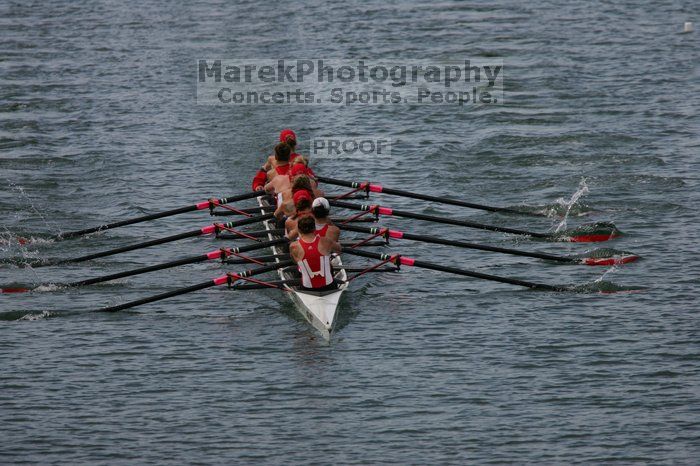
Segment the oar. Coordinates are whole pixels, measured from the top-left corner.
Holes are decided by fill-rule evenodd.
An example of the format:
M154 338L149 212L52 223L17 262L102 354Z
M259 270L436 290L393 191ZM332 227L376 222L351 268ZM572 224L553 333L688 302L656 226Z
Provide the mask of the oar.
M540 216L544 215L529 212L525 212L509 208L491 206L468 202L441 196L435 196L417 193L396 189L384 187L378 184L367 182L360 182L346 181L325 177L317 177L318 181L330 184L358 189L367 190L376 193L381 193L445 204L452 205L493 212L500 212Z
M438 223L448 224L472 228L532 237L552 241L575 242L594 242L610 240L623 234L611 222L601 222L579 228L556 233L541 233L491 225L468 221L402 211L376 205L361 205L331 200L330 204L337 207L369 212L379 215L404 217Z
M178 289L164 293L117 305L98 309L99 312L115 312L181 295L197 291L216 286L232 283L243 277L248 277L279 269L290 265L295 262L289 260L260 267L256 269L249 270L238 273L231 273L194 285ZM273 288L282 288L282 286L274 283L268 283L266 287Z
M344 253L375 259L384 261L393 258L391 262L397 265L403 265L417 267L459 275L499 282L509 284L525 287L536 290L549 291L569 291L570 289L564 286L559 286L537 283L471 271L422 261L411 258L398 255L373 253L366 251L349 248L343 248Z
M192 256L163 263L139 268L120 272L104 276L68 283L60 284L47 283L36 285L31 288L14 287L0 288L0 293L13 293L28 292L40 287L45 286L55 285L62 288L85 286L119 279L175 267L196 263L212 260L223 259L233 255L274 246L288 242L287 238L281 238L273 240L234 248L221 248L204 254ZM250 259L240 259L239 263L262 262L252 258Z
M274 214L264 214L266 215L257 216L240 220L235 222L230 222L222 224L214 224L195 230L135 244L105 251L84 256L41 264L37 264L36 267L81 262L109 256L171 242L187 238L216 233L216 231L260 222L272 218Z
M250 192L242 194L223 198L204 201L184 207L133 218L75 231L61 233L52 237L52 239L57 240L73 238L96 232L139 223L180 214L197 210L212 209L217 206L251 198L260 196L261 192Z
M396 239L405 239L427 243L447 245L462 248L480 250L493 252L534 258L570 264L601 265L614 265L628 263L636 260L640 257L633 254L627 253L617 256L583 257L568 257L549 254L525 251L471 243L454 240L449 240L433 236L413 234L382 227L373 227L369 228L365 227L339 224L339 228L345 230L364 233L381 236L387 235L388 237Z
M226 264L246 264L251 262L258 263L265 263L274 262L279 259L287 259L291 256L288 254L272 254L268 255L256 256L248 258L229 258L222 260Z

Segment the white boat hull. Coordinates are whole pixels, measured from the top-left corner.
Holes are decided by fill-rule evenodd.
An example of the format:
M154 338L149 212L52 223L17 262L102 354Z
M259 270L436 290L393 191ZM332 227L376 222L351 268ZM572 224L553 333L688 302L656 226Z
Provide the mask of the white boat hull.
M337 290L322 292L307 292L285 285L288 294L295 305L296 310L314 327L323 338L329 341L335 330L335 326L337 322L339 301L343 293L348 287L346 271L341 268L336 268L335 278L340 284ZM300 276L296 266L293 266L277 270L281 280L297 280ZM261 207L270 207L270 211L275 209L263 197L259 197L258 202ZM264 222L266 230L272 230L276 228L274 219ZM281 255L287 252L282 246L272 247L274 254ZM337 257L332 262L334 266L338 267L342 266L341 258ZM270 240L281 237L271 232L268 236ZM282 261L278 257L277 262Z

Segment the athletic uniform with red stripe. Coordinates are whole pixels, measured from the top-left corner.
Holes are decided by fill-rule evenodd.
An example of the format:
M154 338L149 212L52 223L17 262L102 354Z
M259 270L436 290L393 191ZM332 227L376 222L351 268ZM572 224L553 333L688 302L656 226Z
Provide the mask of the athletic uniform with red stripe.
M330 224L318 224L317 222L316 227L316 234L321 237L325 237L328 231L328 228Z
M304 251L304 258L298 264L302 277L302 286L306 288L313 289L322 288L333 284L333 274L330 261L330 256L321 254L318 248L321 237L317 234L313 242L307 242L300 238L298 240Z

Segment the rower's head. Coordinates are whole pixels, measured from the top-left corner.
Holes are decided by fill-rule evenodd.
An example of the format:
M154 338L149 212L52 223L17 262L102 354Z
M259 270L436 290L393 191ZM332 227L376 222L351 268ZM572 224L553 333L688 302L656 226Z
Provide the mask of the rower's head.
M311 193L313 190L310 178L306 175L297 175L296 177L292 177L292 187L291 187L293 194L301 190L305 190Z
M312 196L310 192L304 189L300 189L300 190L294 192L293 195L293 201L295 205L302 200L307 200L310 207L313 200Z
M308 159L305 157L301 155L299 155L293 159L293 164L303 164L303 165L308 167Z
M288 145L289 145L292 151L296 148L296 134L290 129L284 129L280 132L279 141Z
M291 148L288 144L284 143L280 143L275 146L275 160L282 163L288 162L291 152Z
M297 228L300 234L311 234L316 232L316 226L314 218L310 216L307 216L300 219L297 224Z
M330 211L330 207L329 203L327 199L323 197L319 197L314 199L312 205L312 210L313 214L316 219L323 219L329 216Z
M304 211L311 209L312 202L312 198L309 192L303 189L294 193L293 198L293 202L297 212Z
M304 198L295 203L295 208L298 215L301 212L307 212L311 210L311 203L310 199Z

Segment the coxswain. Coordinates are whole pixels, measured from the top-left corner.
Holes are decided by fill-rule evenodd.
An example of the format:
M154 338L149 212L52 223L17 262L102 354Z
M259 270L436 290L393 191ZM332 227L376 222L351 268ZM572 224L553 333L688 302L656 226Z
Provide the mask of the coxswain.
M312 205L313 198L308 191L302 189L294 193L293 198L294 213L287 218L285 222L285 229L287 238L294 241L298 235L297 227L299 219L306 217L311 217L313 220Z
M290 254L292 258L298 265L302 278L302 289L321 291L336 289L337 285L334 279L331 264L331 253L340 253L341 247L337 242L327 237L323 237L317 234L315 228L315 220L310 215L300 219L298 224L299 232L299 239L290 245Z
M330 209L330 205L327 199L323 197L316 197L312 203L312 212L315 222L316 233L322 237L327 237L337 242L339 239L340 233L340 229L334 225L329 217Z
M297 145L296 134L290 129L285 129L280 132L279 138L279 142L287 144L291 150L289 159L290 165L297 157L301 156L295 152L296 146ZM268 157L263 167L267 172L276 166L276 161L274 153Z

